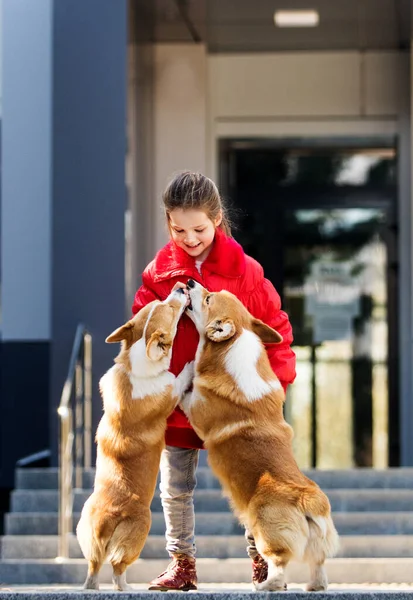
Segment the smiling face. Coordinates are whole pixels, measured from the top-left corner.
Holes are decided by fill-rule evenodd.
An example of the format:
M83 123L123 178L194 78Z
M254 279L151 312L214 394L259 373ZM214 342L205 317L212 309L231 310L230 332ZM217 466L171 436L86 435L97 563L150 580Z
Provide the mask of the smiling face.
M197 260L204 260L211 250L216 228L222 221L221 213L216 220L212 221L204 211L193 209L182 209L178 208L169 212L169 227L172 238L178 247L182 248L185 252Z

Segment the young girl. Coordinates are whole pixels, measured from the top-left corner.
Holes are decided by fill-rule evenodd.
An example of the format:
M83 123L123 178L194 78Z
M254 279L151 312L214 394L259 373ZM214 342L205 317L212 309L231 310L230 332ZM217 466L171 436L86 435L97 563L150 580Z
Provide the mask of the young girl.
M158 253L143 273L143 284L137 291L132 309L134 314L155 298L164 300L174 287L182 286L190 278L198 281L210 291L228 290L237 296L253 315L277 330L283 337L282 344L267 346L267 352L274 371L285 390L295 377L295 356L290 347L292 340L292 329L287 316L280 308L280 298L273 286L264 276L262 267L253 259L245 254L242 248L231 236L230 225L216 185L201 173L182 172L171 181L163 195L166 218L171 240ZM183 412L178 407L169 419L166 434L166 447L161 458L161 496L166 525L166 548L172 559L166 571L150 583L150 590L188 590L198 588L195 563L194 516L193 494L196 483L196 470L202 442L191 427ZM188 362L194 360L198 342L198 334L192 321L185 314L180 321L174 343L170 370L177 376ZM267 578L267 565L256 549L252 536L246 531L249 555L253 562L253 581L260 582Z

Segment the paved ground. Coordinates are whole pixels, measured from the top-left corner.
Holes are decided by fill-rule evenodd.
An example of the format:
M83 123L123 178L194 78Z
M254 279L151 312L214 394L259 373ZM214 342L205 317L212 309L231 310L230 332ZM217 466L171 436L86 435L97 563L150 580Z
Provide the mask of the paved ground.
M398 584L332 584L329 585L329 591L334 592L369 592L408 591L413 593L413 584L404 583ZM41 592L46 593L55 592L77 592L82 591L81 586L51 585L22 585L0 586L0 592L32 592L37 593ZM247 593L252 591L251 584L212 584L204 584L199 587L198 593L216 594L238 593L242 592ZM289 592L301 592L305 591L305 584L291 584L287 587ZM145 592L152 594L147 588L147 584L132 584L135 591L141 594ZM111 592L113 589L112 585L106 584L101 584L100 590L106 592ZM190 594L196 593L194 592L187 592ZM171 596L169 592L167 598Z

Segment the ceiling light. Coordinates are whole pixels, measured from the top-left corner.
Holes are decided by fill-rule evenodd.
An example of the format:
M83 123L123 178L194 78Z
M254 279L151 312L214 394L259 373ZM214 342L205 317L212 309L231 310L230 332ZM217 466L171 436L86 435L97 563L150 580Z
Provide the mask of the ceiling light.
M274 14L274 21L276 26L281 27L316 27L319 23L319 13L315 10L277 10Z

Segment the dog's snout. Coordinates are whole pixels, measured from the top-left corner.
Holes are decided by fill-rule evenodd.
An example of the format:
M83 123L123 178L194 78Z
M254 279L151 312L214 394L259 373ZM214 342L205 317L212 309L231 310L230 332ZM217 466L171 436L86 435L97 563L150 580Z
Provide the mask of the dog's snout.
M187 283L187 288L191 289L195 287L195 281L193 279L189 279Z

